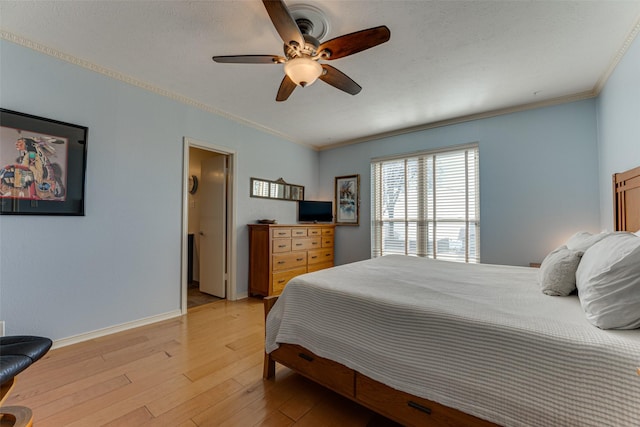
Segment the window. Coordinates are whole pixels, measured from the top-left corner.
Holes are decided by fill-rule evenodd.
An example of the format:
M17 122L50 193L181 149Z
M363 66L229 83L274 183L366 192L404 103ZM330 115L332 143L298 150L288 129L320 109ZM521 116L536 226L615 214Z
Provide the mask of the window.
M478 148L477 143L443 150L415 153L406 156L371 160L372 221L371 244L373 257L391 254L401 254L463 262L478 263L480 259L479 246L479 193Z

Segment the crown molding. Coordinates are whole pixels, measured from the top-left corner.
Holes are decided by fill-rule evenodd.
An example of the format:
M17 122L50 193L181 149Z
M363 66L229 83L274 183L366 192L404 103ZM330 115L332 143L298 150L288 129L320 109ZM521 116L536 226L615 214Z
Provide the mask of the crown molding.
M598 96L604 87L609 78L633 42L640 32L640 18L639 18L626 39L609 66L605 71L596 84L593 90L596 96Z
M482 119L539 108L567 103L597 97L604 87L609 78L640 32L640 17L629 33L629 34L611 62L609 66L594 86L592 90L576 94L555 98L549 100L489 111L481 113L468 115L396 130L381 133L365 137L342 141L335 144L314 147L319 151L323 151L341 147L410 133Z
M419 125L390 131L355 139L344 141L334 144L318 147L318 151L323 151L350 145L417 132L452 125L514 113L545 107L573 102L591 98L597 96L592 90L580 93L564 96L542 101L478 113L453 118Z
M223 111L185 96L158 87L114 70L109 69L55 49L35 41L27 39L18 35L5 30L0 30L0 39L5 40L55 58L89 70L136 87L146 90L181 103L227 119L248 127L270 134L284 140L316 150L318 149L312 145L293 140L289 136L270 128Z

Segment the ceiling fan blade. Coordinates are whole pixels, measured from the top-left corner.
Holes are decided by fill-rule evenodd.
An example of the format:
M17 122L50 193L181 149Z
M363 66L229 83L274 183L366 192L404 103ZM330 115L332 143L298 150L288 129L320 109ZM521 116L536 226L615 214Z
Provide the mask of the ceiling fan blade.
M263 3L268 13L275 28L286 45L291 45L291 42L296 42L299 46L303 47L305 44L304 38L297 25L283 1L279 0L263 0Z
M319 46L318 51L329 50L330 56L326 59L331 60L340 58L360 52L386 42L390 39L390 30L385 26L381 26L363 30L338 37L323 43Z
M212 58L214 62L221 63L234 63L257 64L274 64L286 61L286 59L282 57L274 55L236 55L232 56L215 56Z
M356 95L360 92L362 88L358 84L345 74L335 68L331 66L326 64L322 64L322 68L326 71L318 78L323 81L335 87L352 95Z
M296 87L297 86L286 74L282 81L277 94L276 99L278 102L287 100Z

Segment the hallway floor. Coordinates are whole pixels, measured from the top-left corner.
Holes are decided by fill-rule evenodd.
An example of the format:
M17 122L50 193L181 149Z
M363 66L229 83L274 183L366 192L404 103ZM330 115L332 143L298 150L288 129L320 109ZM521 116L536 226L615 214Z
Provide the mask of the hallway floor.
M193 282L188 286L187 295L187 309L198 306L221 300L221 298L210 295L199 291L199 286L197 282Z

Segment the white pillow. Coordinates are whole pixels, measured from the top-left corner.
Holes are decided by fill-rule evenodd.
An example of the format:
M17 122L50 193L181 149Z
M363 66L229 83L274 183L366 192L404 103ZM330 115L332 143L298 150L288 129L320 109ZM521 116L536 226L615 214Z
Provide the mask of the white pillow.
M575 234L567 241L566 246L572 250L585 252L590 247L601 240L609 235L610 233L605 232L597 234L593 234L586 231L582 231Z
M576 273L577 288L581 304L588 320L593 324L603 329L634 329L640 327L640 237L630 233L613 233L606 238L595 244L584 253Z
M639 230L633 234L637 235L636 236L640 237L640 230Z
M583 252L579 251L574 251L563 245L548 254L541 264L538 274L538 281L544 294L555 296L567 296L573 292L576 288L576 271L580 262Z

